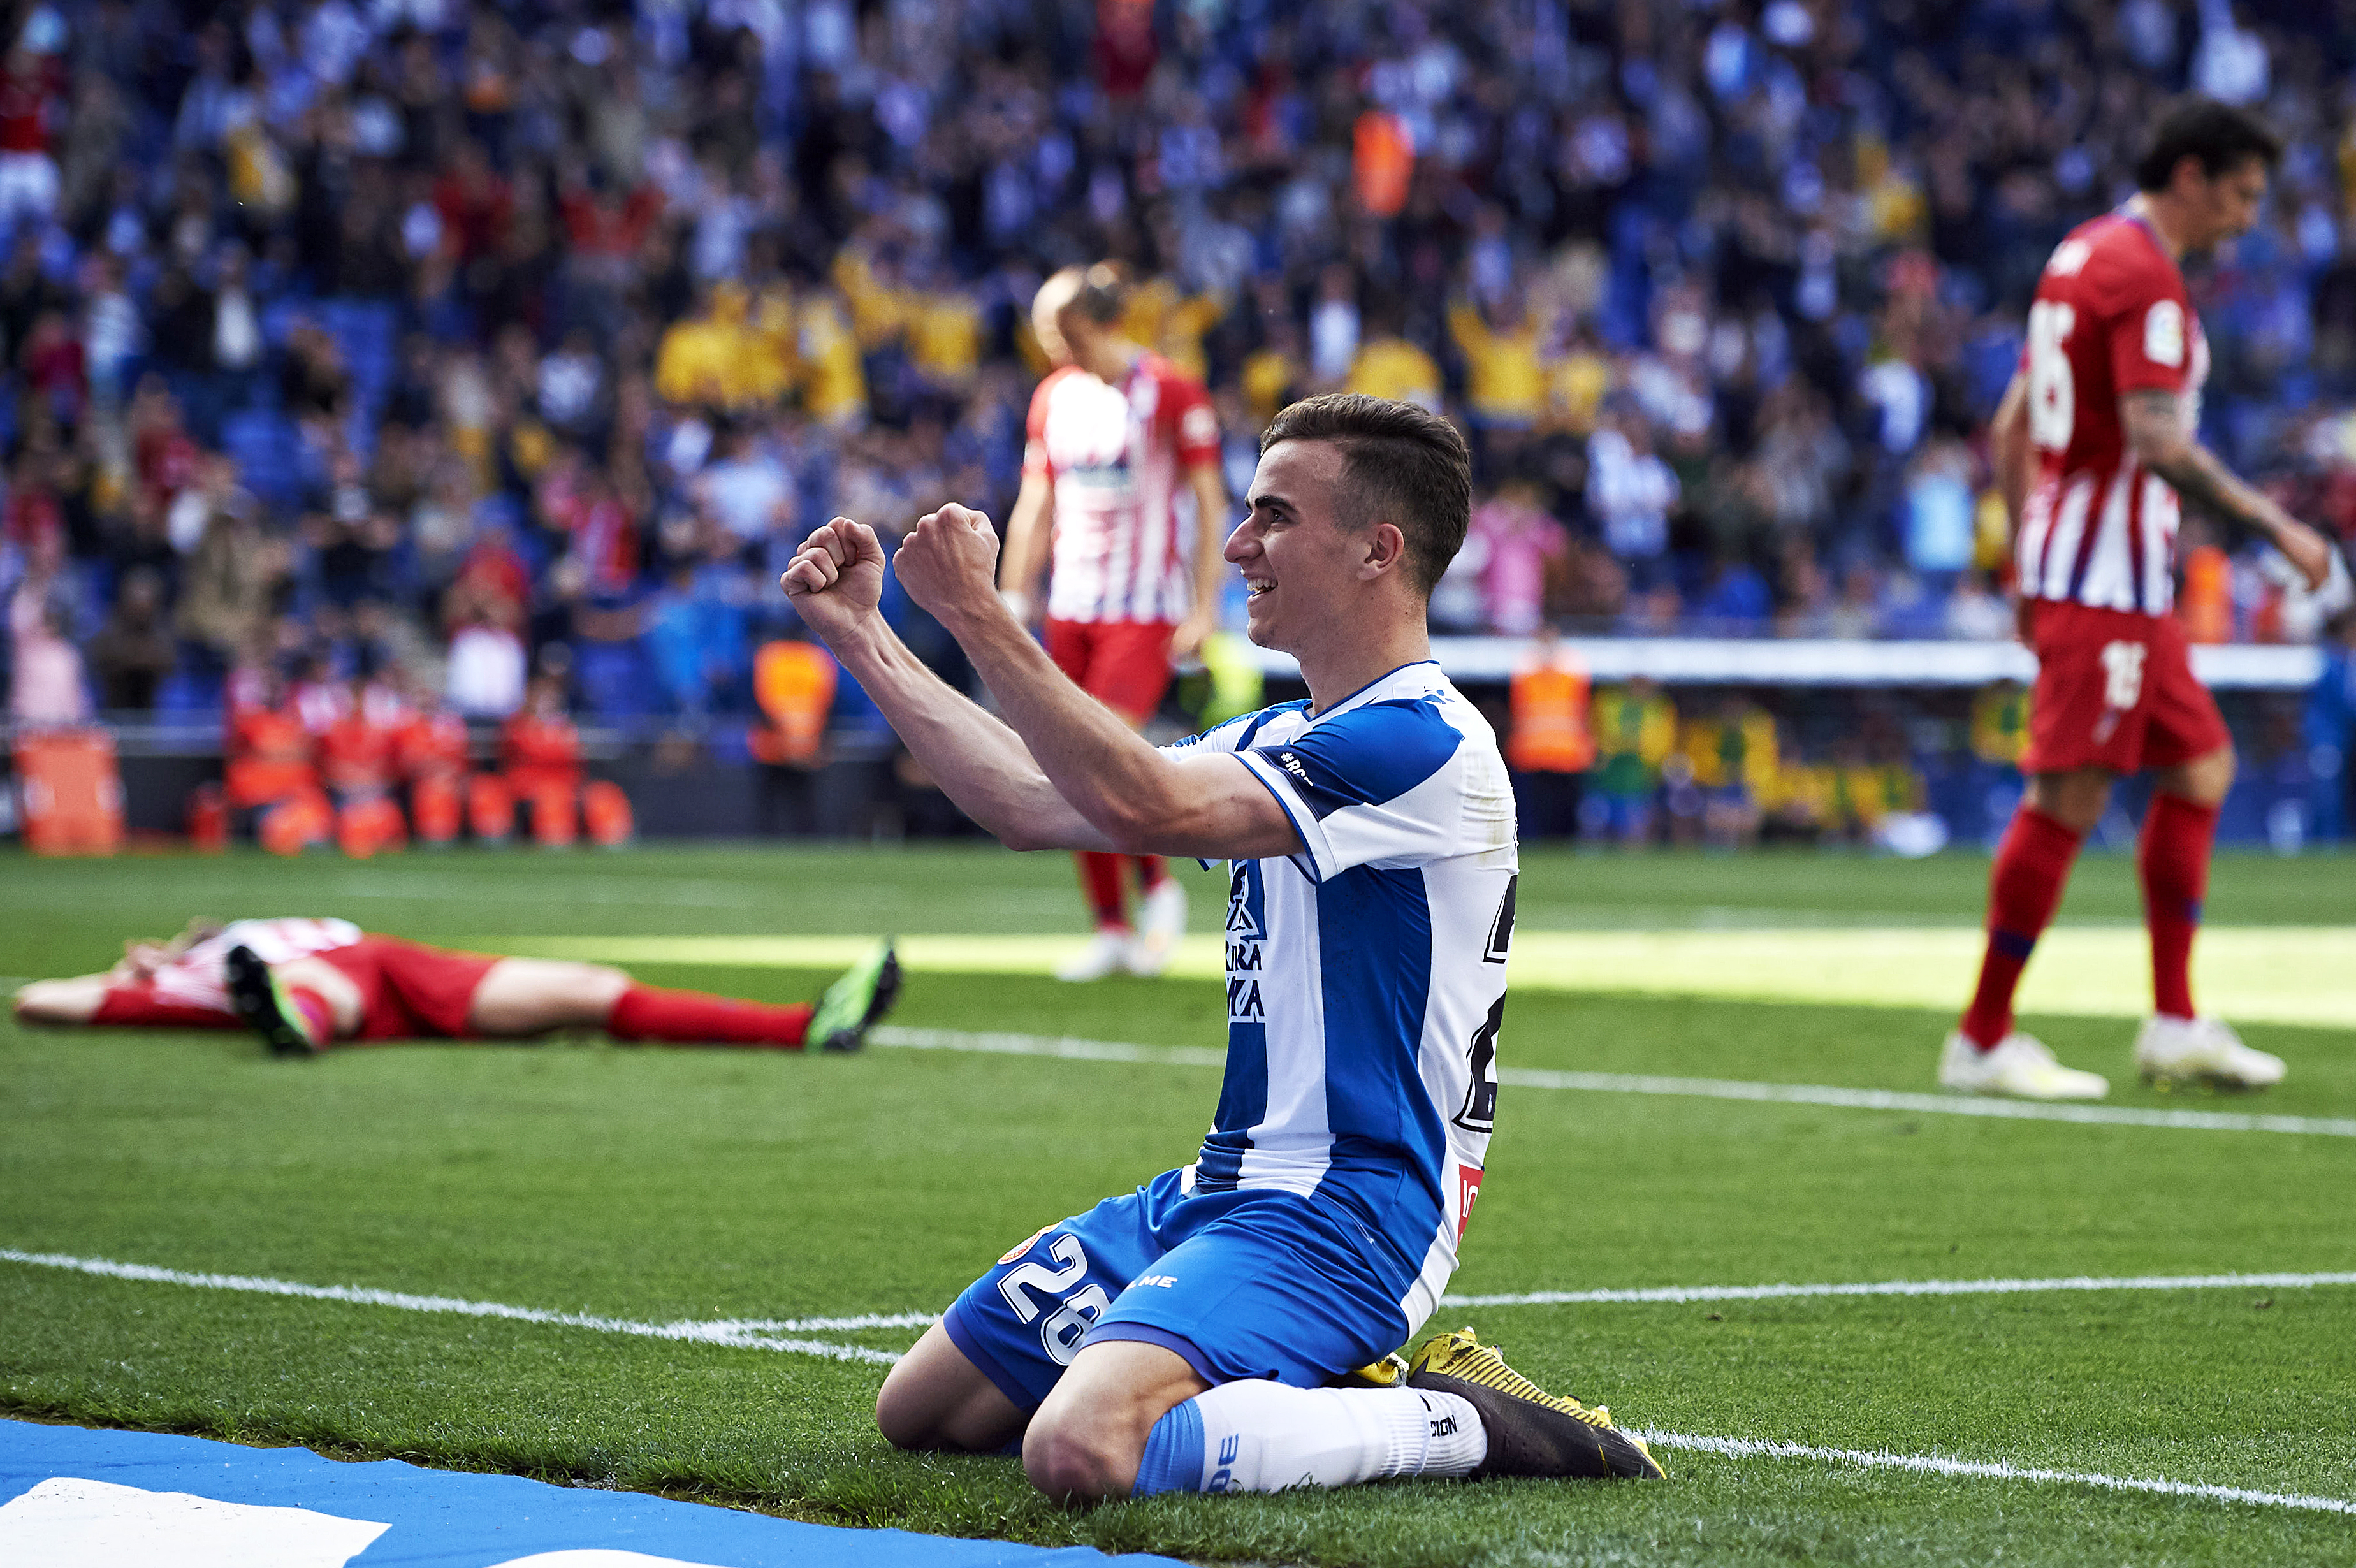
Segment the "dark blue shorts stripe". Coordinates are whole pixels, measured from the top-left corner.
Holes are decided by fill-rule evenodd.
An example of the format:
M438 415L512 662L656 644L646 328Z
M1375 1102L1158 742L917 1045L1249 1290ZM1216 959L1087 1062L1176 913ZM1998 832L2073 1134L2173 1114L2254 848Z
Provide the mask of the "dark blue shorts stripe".
M1180 1356L1207 1383L1216 1387L1224 1380L1202 1350L1187 1337L1153 1325L1131 1321L1104 1323L1090 1330L1081 1347L1109 1341L1132 1341L1158 1346Z

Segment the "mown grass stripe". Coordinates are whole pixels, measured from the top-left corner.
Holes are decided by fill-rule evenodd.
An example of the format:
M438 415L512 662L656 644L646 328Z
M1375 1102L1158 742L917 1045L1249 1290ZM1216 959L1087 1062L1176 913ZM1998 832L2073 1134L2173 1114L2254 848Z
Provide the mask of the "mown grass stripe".
M2233 1288L2294 1288L2356 1285L2356 1272L2227 1274L2199 1275L2085 1276L1767 1285L1739 1286L1697 1285L1445 1296L1442 1307L1465 1307L1628 1303L1693 1303L1815 1297L1934 1296L2090 1291L2145 1291Z
M1947 1477L2072 1484L2099 1488L2354 1515L2356 1500L2306 1494L2288 1494L2151 1477L2135 1477L2018 1466L2003 1461L1965 1461L1933 1456L1901 1455L1882 1450L1848 1450L1763 1440L1644 1431L1637 1433L1649 1445L1737 1457L1803 1458Z
M832 1342L778 1337L795 1329L857 1329L929 1325L937 1316L920 1312L792 1319L683 1321L660 1324L359 1286L315 1285L264 1277L181 1271L117 1261L0 1248L0 1261L130 1280L508 1320L887 1365L902 1359L897 1353ZM1637 1435L1655 1446L1738 1457L1804 1458L1949 1477L2072 1484L2111 1489L2318 1511L2356 1513L2356 1500L2142 1477L2127 1477L1876 1450L1837 1449L1767 1440L1643 1431ZM1761 1295L1941 1295L1975 1290L2199 1287L2223 1284L2276 1285L2356 1283L2356 1274L2158 1276L2119 1280L1900 1282L1858 1285L1670 1288L1631 1292L1548 1293L1519 1297L1450 1298L1448 1306L1513 1305L1547 1301L1738 1299Z
M1532 1069L1505 1069L1498 1073L1501 1083L1517 1087L1803 1104L1924 1114L2196 1130L2356 1137L2356 1119L2052 1104L1835 1086ZM1225 1052L1199 1047L1166 1047L1071 1038L883 1026L870 1031L867 1040L880 1046L1028 1056L1207 1067L1224 1065Z
M658 1324L586 1314L566 1313L502 1304L347 1285L316 1285L264 1277L188 1272L110 1260L0 1249L0 1261L69 1270L104 1277L524 1322L650 1338L800 1353L842 1360L890 1365L901 1359L895 1353L829 1341L777 1337L805 1326L791 1320L766 1323L686 1320ZM819 1320L829 1326L868 1327L867 1321ZM871 1326L900 1326L901 1314Z

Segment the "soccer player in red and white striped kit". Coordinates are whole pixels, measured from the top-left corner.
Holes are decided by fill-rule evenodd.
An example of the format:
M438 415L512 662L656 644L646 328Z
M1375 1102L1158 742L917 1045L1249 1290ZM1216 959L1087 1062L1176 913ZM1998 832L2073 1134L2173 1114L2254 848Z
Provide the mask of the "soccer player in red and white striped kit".
M2235 770L2232 741L2213 699L2193 677L2185 635L2171 613L2179 499L2265 537L2318 588L2345 571L2327 540L2229 472L2197 439L2198 404L2210 357L2178 261L2248 229L2255 220L2281 144L2254 116L2221 103L2193 100L2166 115L2136 171L2139 192L2118 209L2074 229L2050 259L2034 294L2021 363L1997 411L1990 437L2000 485L2013 522L2021 634L2040 660L2024 768L2029 786L1994 859L1985 957L1974 997L1941 1056L1940 1083L1948 1089L2041 1099L2097 1099L2108 1091L2104 1077L2059 1065L2044 1044L2015 1029L2011 1005L2020 973L2053 913L2084 835L2100 820L2117 776L2152 768L2156 786L2143 827L2138 860L2152 955L2154 1010L2136 1038L2133 1060L2145 1077L2259 1088L2282 1078L2281 1059L2245 1046L2223 1022L2196 1013L2188 976L2218 815Z
M1061 671L1137 729L1151 717L1170 684L1173 662L1191 656L1215 627L1228 513L1218 425L1205 389L1165 358L1140 348L1121 336L1122 281L1116 267L1063 269L1044 283L1033 304L1033 330L1055 368L1034 391L1029 412L1023 484L1009 518L1000 571L1001 592L1020 620L1031 621L1041 575L1052 564L1044 625L1045 650ZM1097 930L1088 946L1056 972L1066 980L1093 980L1119 970L1148 976L1161 972L1185 924L1185 894L1161 858L1081 851L1076 857ZM1123 859L1134 860L1143 898L1139 928L1131 934L1123 886Z

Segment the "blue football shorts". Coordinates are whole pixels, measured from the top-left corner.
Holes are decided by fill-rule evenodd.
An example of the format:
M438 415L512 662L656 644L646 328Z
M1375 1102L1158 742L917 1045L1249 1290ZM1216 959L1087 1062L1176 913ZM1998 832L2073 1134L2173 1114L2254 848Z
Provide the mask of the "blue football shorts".
M1416 1328L1401 1310L1422 1259L1409 1260L1333 1200L1264 1189L1188 1193L1176 1169L1033 1235L961 1294L943 1317L951 1342L1017 1406L1035 1410L1082 1346L1109 1340L1142 1340L1177 1352L1210 1385L1256 1378L1313 1388L1400 1347Z

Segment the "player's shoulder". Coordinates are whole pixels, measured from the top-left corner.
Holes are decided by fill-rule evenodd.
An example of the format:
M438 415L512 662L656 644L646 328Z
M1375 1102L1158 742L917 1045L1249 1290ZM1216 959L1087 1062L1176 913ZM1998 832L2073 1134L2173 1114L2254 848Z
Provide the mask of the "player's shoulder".
M1077 366L1065 365L1052 369L1035 387L1030 406L1034 415L1042 414L1053 401L1058 389L1078 373Z
M2113 211L2077 226L2056 249L2040 281L2040 293L2047 292L2047 285L2058 285L2099 307L2126 306L2158 297L2182 297L2185 292L2180 272L2145 222L2126 213Z
M1137 373L1151 381L1157 409L1165 413L1174 414L1208 402L1208 392L1205 385L1165 357L1149 350L1140 358Z
M1436 664L1425 662L1393 672L1308 726L1299 741L1331 758L1348 757L1355 782L1374 799L1393 797L1412 789L1461 757L1469 747L1494 749L1494 734L1475 709L1458 693Z

